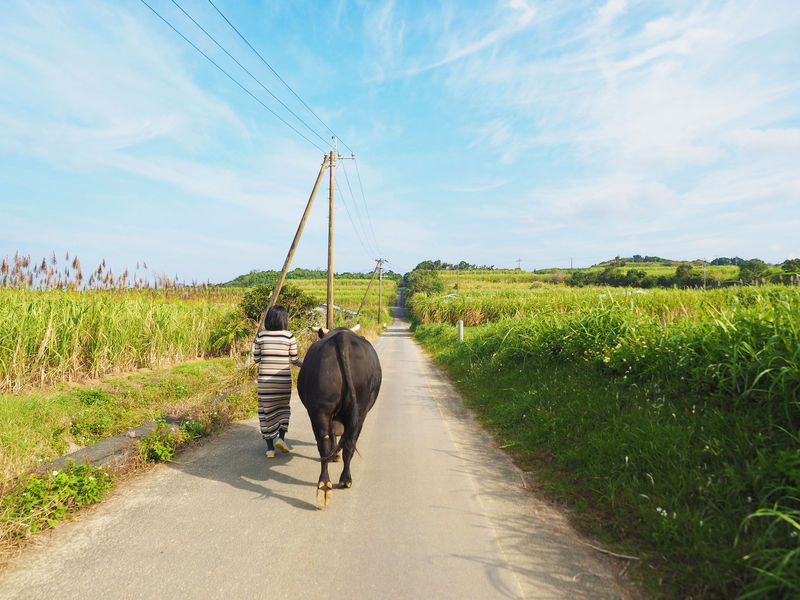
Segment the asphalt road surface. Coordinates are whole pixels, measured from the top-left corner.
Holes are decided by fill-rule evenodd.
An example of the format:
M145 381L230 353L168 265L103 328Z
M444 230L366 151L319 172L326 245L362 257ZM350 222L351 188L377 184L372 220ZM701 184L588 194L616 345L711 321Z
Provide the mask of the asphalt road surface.
M51 599L181 598L368 599L627 598L613 577L614 568L577 539L562 517L527 490L519 472L462 407L456 393L412 340L400 308L396 320L375 344L383 367L383 386L375 406L367 417L352 466L353 488L342 491L335 487L332 505L323 511L314 507L319 461L307 414L295 396L288 439L294 452L268 461L256 419L248 420L120 487L104 503L40 538L40 542L7 566L0 575L0 598ZM331 480L337 482L341 466L331 465Z

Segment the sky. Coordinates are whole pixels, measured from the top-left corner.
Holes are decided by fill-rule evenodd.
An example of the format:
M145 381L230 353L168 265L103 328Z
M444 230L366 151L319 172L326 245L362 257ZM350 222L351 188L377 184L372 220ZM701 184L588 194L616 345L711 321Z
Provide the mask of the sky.
M0 256L69 254L92 266L104 259L117 273L144 260L153 271L188 280L225 282L245 272L281 268L334 132L342 158L335 166L335 271L371 272L378 257L388 259L387 268L403 274L425 259L527 269L589 266L616 256L653 255L682 260L737 256L775 263L800 256L800 6L796 0L666 1L340 1L147 0L107 1L10 0L0 23ZM328 177L326 172L291 267L324 268L327 263ZM182 39L156 12L196 46Z

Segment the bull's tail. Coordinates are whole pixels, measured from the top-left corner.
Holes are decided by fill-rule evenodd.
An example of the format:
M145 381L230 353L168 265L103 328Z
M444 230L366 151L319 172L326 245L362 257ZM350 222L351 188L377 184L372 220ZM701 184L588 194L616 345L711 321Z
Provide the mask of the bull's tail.
M345 382L347 392L345 395L342 412L350 416L348 422L344 423L345 427L344 433L342 434L336 447L329 456L323 458L323 460L330 460L343 449L348 445L352 445L355 451L355 447L354 435L358 428L359 416L359 412L355 387L353 381L349 352L349 348L345 341L342 334L338 333L333 337L341 367L341 371Z

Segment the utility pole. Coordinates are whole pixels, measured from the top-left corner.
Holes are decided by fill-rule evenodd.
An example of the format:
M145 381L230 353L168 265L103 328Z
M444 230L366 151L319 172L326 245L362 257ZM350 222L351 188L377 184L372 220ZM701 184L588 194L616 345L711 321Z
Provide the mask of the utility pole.
M459 283L460 285L460 263L456 265L457 277L456 288L457 292L460 288Z
M267 310L276 304L295 251L297 247L312 205L323 176L324 172L328 165L329 157L325 154L320 170L294 238L284 264L278 280L275 286L267 308L262 314L260 318L257 331L260 333Z
M378 261L379 283L379 288L378 311L378 319L379 327L381 322L382 306L382 267L384 259L380 258Z
M334 312L333 303L333 276L334 272L333 268L334 220L334 177L336 154L336 139L334 135L334 149L330 151L329 159L330 173L329 182L330 186L329 195L329 217L328 238L327 293L326 320L326 329L332 329Z
M705 258L704 257L703 264L703 289L706 290L706 266L707 262Z
M330 187L329 194L329 217L328 240L327 307L326 314L326 329L333 329L334 313L334 300L333 296L334 280L334 268L333 264L334 242L334 185L335 181L334 177L335 165L336 160L342 160L342 156L338 154L337 147L337 138L333 136L334 147L329 154L330 179L329 183ZM349 157L343 157L354 159L356 155L353 154Z
M271 297L268 308L270 308L275 305L289 268L307 219L325 170L328 166L329 156L326 155L321 166L320 170L299 225L287 256L282 270Z

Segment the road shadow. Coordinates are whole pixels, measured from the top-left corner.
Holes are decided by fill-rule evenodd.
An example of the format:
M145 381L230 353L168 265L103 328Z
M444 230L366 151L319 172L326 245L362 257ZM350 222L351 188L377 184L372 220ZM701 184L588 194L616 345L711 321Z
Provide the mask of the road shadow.
M310 461L318 464L319 460L315 444L302 441L291 440L292 452L285 454L279 452L276 458L268 460L265 456L266 445L261 442L257 429L247 423L240 423L214 438L183 454L178 461L167 463L168 467L192 476L217 481L254 494L256 500L271 499L279 500L299 510L317 511L316 506L300 497L314 498L317 480L301 480L288 473L298 470L289 466L298 461ZM297 488L297 496L287 492L287 486L291 491Z

